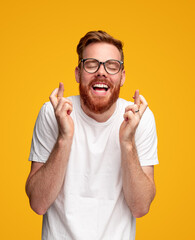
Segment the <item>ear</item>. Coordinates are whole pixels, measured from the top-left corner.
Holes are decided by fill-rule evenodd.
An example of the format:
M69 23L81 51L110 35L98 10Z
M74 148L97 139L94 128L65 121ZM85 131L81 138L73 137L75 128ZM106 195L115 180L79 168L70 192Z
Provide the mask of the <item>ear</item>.
M125 70L123 70L122 73L120 86L122 87L125 81Z
M77 66L75 69L75 78L77 83L80 83L80 68Z

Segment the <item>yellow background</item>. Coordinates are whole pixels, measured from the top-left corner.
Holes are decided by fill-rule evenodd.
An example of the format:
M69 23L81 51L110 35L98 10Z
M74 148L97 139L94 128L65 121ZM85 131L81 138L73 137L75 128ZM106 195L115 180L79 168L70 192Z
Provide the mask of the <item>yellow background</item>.
M189 240L195 239L194 221L195 217L194 204L195 189L194 128L194 52L194 27L195 5L193 0L135 1L128 0L122 1L116 0L82 1L20 0L16 1L0 0L0 24L1 28L0 45L0 74L1 88L0 101L1 105L0 132L0 189L1 193L0 202L0 239L12 239L36 240L40 239L42 217L37 215L30 209L24 189L25 183L30 167L28 159L33 128L39 109L61 80L65 85L65 96L78 94L78 86L74 78L74 69L77 63L76 46L80 38L89 30L104 30L124 42L126 82L121 91L121 97L131 101L135 89L140 89L141 94L145 96L155 116L159 141L158 148L160 165L155 167L155 175L157 187L157 195L151 207L150 213L137 221L137 231L136 240L162 240L166 239Z

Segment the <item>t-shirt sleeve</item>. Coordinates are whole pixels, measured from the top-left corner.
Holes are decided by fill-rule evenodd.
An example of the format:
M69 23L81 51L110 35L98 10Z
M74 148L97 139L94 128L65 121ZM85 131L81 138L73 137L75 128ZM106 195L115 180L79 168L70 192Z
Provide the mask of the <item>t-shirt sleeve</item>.
M38 162L45 163L49 157L50 154L56 142L56 141L58 134L58 127L53 108L50 102L46 102L42 107L38 115L34 128L32 140L30 153L29 160Z
M157 145L157 139L156 126L154 116L152 112L149 108L147 108L143 115L136 131L135 139L136 143L137 150L141 166L146 166L158 164Z

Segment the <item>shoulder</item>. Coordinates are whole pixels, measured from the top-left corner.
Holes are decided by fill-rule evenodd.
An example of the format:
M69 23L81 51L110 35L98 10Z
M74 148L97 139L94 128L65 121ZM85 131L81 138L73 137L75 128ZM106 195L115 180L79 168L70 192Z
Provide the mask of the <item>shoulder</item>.
M40 110L39 115L41 118L52 118L56 115L54 115L54 110L52 105L51 102L47 102L45 103L44 103Z
M41 110L45 113L49 113L53 112L53 107L50 101L46 102L45 102L42 107Z
M147 107L141 119L137 129L136 132L136 137L139 138L148 138L150 136L156 136L156 127L154 115L152 111L151 111L149 107Z
M57 127L57 122L55 116L54 110L52 104L49 102L45 102L47 103L44 103L39 112L36 122L35 129L41 131L43 131L45 128L45 131L49 131L49 129L56 129Z
M146 124L149 125L150 124L154 124L155 122L154 114L153 113L149 107L147 107L141 119L142 124Z

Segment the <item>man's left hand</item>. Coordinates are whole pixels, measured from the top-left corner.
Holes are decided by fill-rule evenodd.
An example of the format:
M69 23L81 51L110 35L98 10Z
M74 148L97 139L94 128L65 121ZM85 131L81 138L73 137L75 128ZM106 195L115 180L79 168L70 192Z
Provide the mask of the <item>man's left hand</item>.
M144 97L140 95L139 94L139 90L137 90L135 91L134 100L134 104L126 107L124 115L124 120L121 125L119 134L120 138L120 143L123 144L132 144L134 141L135 133L140 121L142 116L146 109L148 105Z

